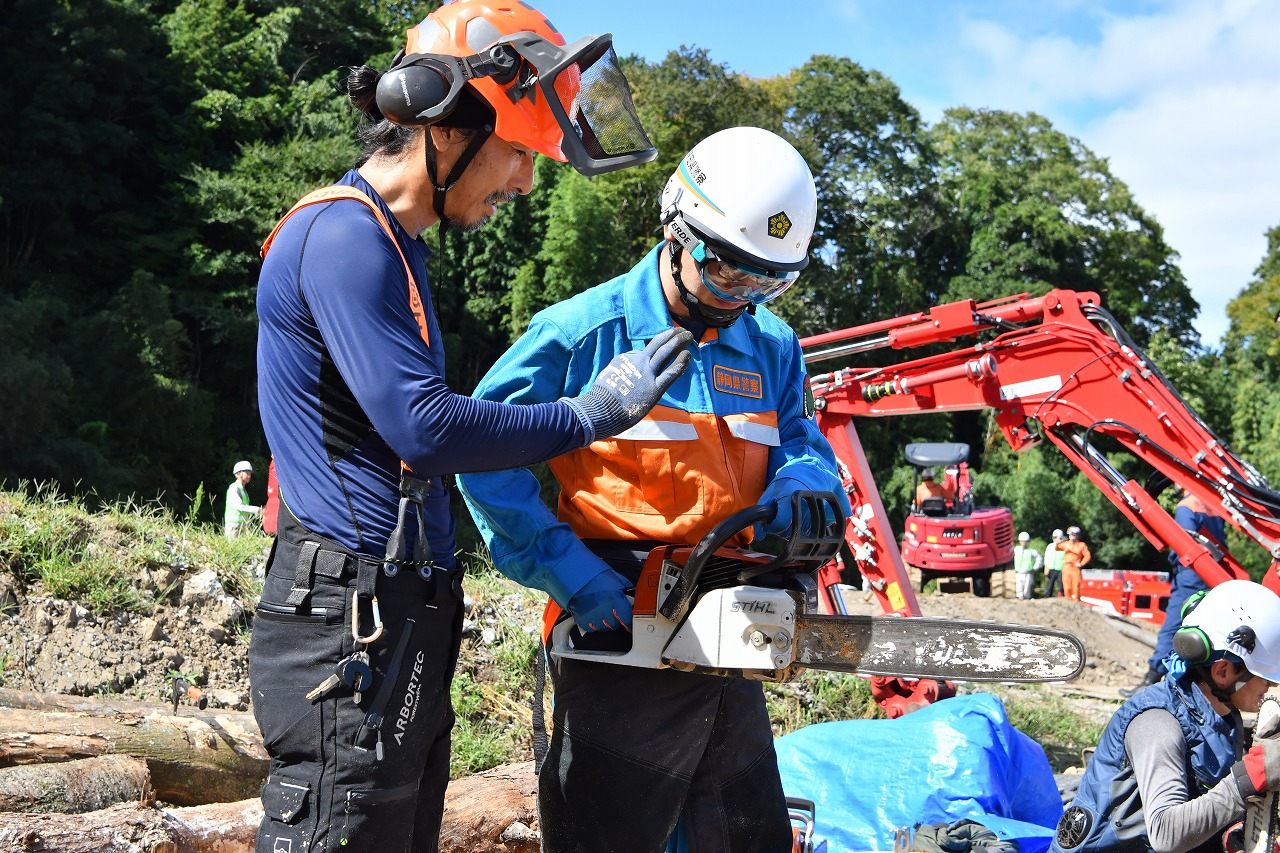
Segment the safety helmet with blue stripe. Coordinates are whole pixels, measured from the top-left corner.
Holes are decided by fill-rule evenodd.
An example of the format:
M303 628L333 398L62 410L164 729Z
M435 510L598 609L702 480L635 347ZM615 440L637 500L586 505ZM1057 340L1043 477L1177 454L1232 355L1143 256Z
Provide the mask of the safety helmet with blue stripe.
M816 222L817 197L813 176L805 160L793 146L778 135L759 127L735 127L712 134L688 152L668 181L661 195L662 221L676 241L698 264L704 283L716 297L729 302L761 304L775 298L792 285L809 262L808 248Z

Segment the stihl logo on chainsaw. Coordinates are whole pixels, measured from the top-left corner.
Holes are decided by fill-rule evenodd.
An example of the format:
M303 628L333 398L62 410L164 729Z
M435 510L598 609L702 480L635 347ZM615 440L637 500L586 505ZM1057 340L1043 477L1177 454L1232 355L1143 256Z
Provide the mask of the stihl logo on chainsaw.
M730 612L761 613L776 613L776 608L773 602L762 600L756 600L754 601L735 601L731 603Z

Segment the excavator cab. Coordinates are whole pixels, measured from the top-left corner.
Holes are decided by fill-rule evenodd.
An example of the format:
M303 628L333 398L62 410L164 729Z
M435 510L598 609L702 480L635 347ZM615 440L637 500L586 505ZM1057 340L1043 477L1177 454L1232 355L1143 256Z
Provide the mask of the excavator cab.
M968 466L969 444L954 443L913 443L906 446L904 456L914 466L913 499L902 541L902 556L916 588L922 590L928 581L938 579L941 589L958 589L972 584L974 595L991 596L993 573L1003 581L1004 573L1012 564L1014 536L1011 510L1003 507L974 507Z
M911 443L904 450L905 459L913 465L913 512L932 517L940 517L965 510L966 505L971 508L971 487L967 467L969 445L965 443Z

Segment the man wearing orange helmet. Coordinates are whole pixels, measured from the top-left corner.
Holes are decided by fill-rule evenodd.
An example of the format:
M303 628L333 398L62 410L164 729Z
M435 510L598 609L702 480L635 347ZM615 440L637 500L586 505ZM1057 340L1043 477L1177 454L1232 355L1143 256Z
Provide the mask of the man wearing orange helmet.
M280 503L277 537L257 611L249 657L254 710L271 760L257 850L436 851L454 720L448 693L461 636L461 573L456 564L450 498L442 475L523 465L550 458L617 434L636 424L687 366L689 333L673 329L599 367L588 391L539 405L505 405L454 394L445 383L443 338L431 304L420 232L432 225L478 228L499 204L531 190L534 153L568 161L587 175L646 161L655 154L636 118L607 35L567 44L536 9L503 0L463 0L447 4L409 31L404 52L387 73L359 67L349 75L349 98L363 116L363 151L353 171L297 203L266 242L258 293L260 410L277 469Z

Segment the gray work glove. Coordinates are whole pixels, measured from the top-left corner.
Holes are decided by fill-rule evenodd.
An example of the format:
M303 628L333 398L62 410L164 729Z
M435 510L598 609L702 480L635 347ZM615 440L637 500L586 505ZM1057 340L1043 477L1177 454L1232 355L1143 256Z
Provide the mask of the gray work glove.
M600 373L589 390L581 396L561 399L574 408L587 430L588 436L584 446L598 439L612 437L639 423L661 398L669 386L684 372L691 360L687 347L694 341L691 333L681 328L669 328L653 338L643 351L633 350L616 356Z
M1231 774L1243 798L1246 802L1270 790L1280 789L1280 740L1264 739L1253 745L1243 758L1232 766Z

